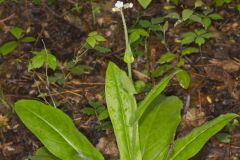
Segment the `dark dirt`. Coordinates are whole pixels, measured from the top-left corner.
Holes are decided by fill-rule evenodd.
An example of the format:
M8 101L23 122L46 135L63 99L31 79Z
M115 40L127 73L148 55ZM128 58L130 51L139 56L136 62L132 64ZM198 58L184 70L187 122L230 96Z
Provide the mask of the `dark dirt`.
M72 117L76 125L90 140L95 145L100 149L107 148L103 151L108 159L115 159L118 155L113 134L111 130L104 130L98 131L93 128L97 120L94 116L89 117L80 113L80 109L87 105L89 100L95 100L105 103L103 95L105 70L109 60L113 61L124 68L126 67L121 59L122 54L124 47L124 42L122 32L122 24L118 15L110 11L115 1L109 1L105 0L96 2L101 6L101 13L96 15L96 24L93 24L93 20L91 10L91 4L84 1L79 1L83 8L80 13L72 12L71 9L75 1L71 0L63 0L55 1L50 7L43 3L41 6L35 6L31 1L25 0L20 0L16 3L10 1L4 4L0 5L0 44L13 39L7 32L10 26L20 26L29 32L25 34L37 37L38 41L34 44L22 44L12 53L8 56L0 58L0 124L4 125L0 129L0 160L22 160L33 154L41 144L24 126L13 111L13 105L16 100L23 98L37 99L38 89L45 91L45 82L40 79L44 77L44 70L40 70L29 73L27 71L27 64L31 56L30 51L44 48L40 39L44 39L46 46L59 59L59 68L62 68L63 63L72 59L89 32L96 30L106 36L108 40L104 45L111 48L112 52L106 54L90 51L83 55L79 63L91 66L93 69L90 73L78 76L70 76L67 82L62 86L56 84L51 86L51 93L55 100L60 103L60 108L71 117ZM202 58L198 62L199 55L190 56L187 63L184 67L190 72L192 81L189 90L182 90L174 79L172 85L166 90L166 94L172 95L178 95L185 101L185 107L183 113L183 120L176 136L180 137L184 135L192 129L221 114L232 112L240 114L240 15L233 8L234 3L216 10L225 18L220 22L214 23L210 30L217 32L217 37L209 41L202 48ZM233 132L230 145L219 142L214 136L197 156L193 160L236 160L240 159L240 129L238 128ZM126 11L127 22L129 26L133 25L138 17L150 18L165 14L163 8L164 1L156 1L148 10L144 11L135 3L136 8L131 11ZM164 47L153 36L149 42L149 47L150 59L152 66L156 66L156 59L165 52ZM172 41L183 32L190 29L183 26L170 30L167 34L167 40L171 49L180 48ZM134 70L139 71L143 70L147 61L142 57L135 62L134 66ZM148 78L145 80L155 83L160 79ZM192 6L191 2L187 1L183 2L187 7ZM142 98L144 94L138 95L138 99ZM16 63L16 59L21 60L21 63ZM135 79L140 78L135 74ZM50 97L46 98L50 101Z

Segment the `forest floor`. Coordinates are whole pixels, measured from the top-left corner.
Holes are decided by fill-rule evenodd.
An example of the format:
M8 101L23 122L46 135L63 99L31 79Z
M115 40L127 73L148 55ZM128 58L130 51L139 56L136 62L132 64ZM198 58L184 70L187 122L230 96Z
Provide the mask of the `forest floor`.
M105 72L109 60L117 63L121 68L127 69L121 57L124 50L124 38L121 17L112 11L115 1L111 0L88 1L64 0L55 1L50 5L43 3L35 6L31 0L21 0L14 2L10 0L0 4L0 45L13 39L8 32L11 26L22 27L26 35L31 35L38 40L34 43L27 43L21 44L9 55L0 57L0 160L22 160L33 154L41 144L25 127L14 112L14 103L19 99L35 99L51 101L52 97L60 108L71 117L76 125L108 159L117 159L118 153L113 131L104 128L95 129L100 123L95 115L88 116L80 111L85 107L89 106L89 102L96 101L105 106L104 89ZM178 95L184 102L183 118L177 133L178 138L183 136L194 128L223 113L228 113L232 112L240 114L240 13L234 8L235 2L216 8L210 0L205 2L224 18L211 24L209 30L214 31L216 36L205 43L202 47L202 55L195 54L188 57L184 67L191 77L191 85L187 90L180 88L175 79L164 93L168 95ZM57 57L58 62L57 73L67 73L65 64L72 60L87 37L88 32L96 31L106 37L107 41L102 44L111 50L105 54L91 49L82 54L78 63L84 66L79 74L71 74L64 84L52 83L50 84L51 98L46 89L45 69L37 69L28 73L27 67L32 54L29 52L43 49L42 38L47 49ZM224 129L220 133L227 133L229 139L221 139L213 137L193 160L240 160L240 129L236 128L232 133L228 133L228 129ZM151 86L155 85L162 78L144 75L143 71L147 69L151 72L156 69L157 61L162 54L166 52L166 48L155 35L150 35L148 42L148 56L141 55L137 57L133 65L134 80L140 80ZM134 26L138 19L149 19L167 14L170 10L164 10L166 2L162 0L153 2L148 9L144 10L134 0L134 8L125 12L128 27ZM177 52L181 46L173 41L184 32L194 30L194 27L186 24L174 27L170 20L171 29L166 32L166 40L170 49ZM183 8L195 8L189 0L172 9L177 11ZM146 92L142 92L136 96L139 101L143 98ZM48 76L54 76L54 72L49 69Z

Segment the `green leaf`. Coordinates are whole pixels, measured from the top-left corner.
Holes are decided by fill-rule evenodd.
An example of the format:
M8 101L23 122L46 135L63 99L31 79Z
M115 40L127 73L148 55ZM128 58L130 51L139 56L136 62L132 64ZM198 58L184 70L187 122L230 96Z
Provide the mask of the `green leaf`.
M199 152L199 151L210 138L218 132L233 119L237 117L239 115L229 113L229 114L222 115L215 119L197 128L193 129L191 133L190 133L184 137L177 140L174 144L173 150L172 151L169 157L169 160L184 160L189 159Z
M56 157L48 151L45 147L40 147L42 148L39 148L36 152L35 156L30 157L30 160L60 160L60 159Z
M186 32L188 33L184 33L182 37L183 37L181 41L182 46L183 45L185 44L189 44L193 42L194 42L195 38L196 38L196 34L193 32Z
M214 20L219 20L223 19L223 17L216 13L215 13L208 15L208 17Z
M200 30L195 30L196 35L199 36L203 35L203 34L207 33L207 30L203 29L198 29Z
M0 48L0 52L3 56L7 55L14 50L17 46L17 42L15 41L9 41L11 42L4 43Z
M70 71L72 74L76 75L80 75L90 73L91 70L93 70L93 68L89 66L85 65L78 65L76 66L71 68Z
M182 18L184 21L188 19L192 16L193 12L193 10L188 9L184 9L182 12Z
M44 55L42 54L41 54L34 56L30 61L30 62L28 66L28 71L32 70L33 69L37 69L43 66L45 61Z
M80 110L82 114L83 113L89 115L94 115L95 113L95 109L90 107L84 107L84 108Z
M134 62L134 59L133 52L132 52L130 44L129 43L125 51L124 56L124 61L125 63L130 64Z
M138 1L143 8L146 9L148 7L152 0L138 0Z
M168 29L169 25L168 21L166 21L163 26L163 32L166 32Z
M88 34L89 37L98 35L99 34L95 31L91 32Z
M180 86L185 89L187 89L189 86L191 79L189 75L185 70L181 69L177 69L178 72L176 73L176 77L179 82Z
M15 110L17 114L29 130L34 133L49 151L57 157L61 159L72 160L86 159L93 160L104 160L103 156L96 150L83 134L81 134L75 126L71 119L64 113L60 110L51 106L46 105L38 101L34 100L20 100L15 103Z
M10 29L10 33L17 39L20 39L23 31L21 28L17 27L13 27Z
M178 5L179 4L179 0L171 0L171 1L174 5Z
M151 26L151 22L147 20L139 20L139 22L138 22L141 27L145 28L149 28Z
M206 31L211 24L211 19L207 17L204 17L202 20L203 27L204 27Z
M167 86L169 82L172 78L175 75L173 74L170 75L162 79L148 94L145 98L140 104L137 110L136 118L134 119L133 120L131 123L135 123L136 122L140 119L144 112L149 106L156 97L160 95Z
M163 22L164 22L164 17L155 17L157 18L152 18L151 20L151 24L154 25L159 24Z
M192 47L188 47L188 48L183 49L181 53L182 56L189 55L193 53L199 53L199 49L197 48Z
M135 31L131 33L129 37L130 41L130 43L133 43L140 39L140 34L136 31Z
M93 48L94 48L97 42L95 38L91 36L92 37L88 37L86 40L87 43Z
M230 143L231 141L231 135L228 133L220 133L216 135L216 137L220 142L225 143Z
M105 110L101 112L98 116L98 120L101 121L107 119L109 116L109 114L107 110Z
M157 157L164 155L166 150L174 138L175 133L181 119L181 109L183 105L182 101L177 97L173 96L167 97L162 96L160 97L155 99L148 108L140 120L140 141L143 160L155 160L159 158Z
M21 39L21 42L28 43L36 41L37 40L33 37L25 37Z
M170 13L166 16L166 17L179 20L180 19L180 15L176 12L172 12Z
M53 70L55 70L57 66L57 60L55 56L51 54L46 54L48 55L44 56L48 58L44 61L49 65L47 66Z
M95 35L94 37L96 40L97 41L102 42L107 40L101 35Z
M158 61L158 63L162 64L167 63L172 61L176 58L176 54L175 54L171 52L166 52L168 53L163 54Z
M160 66L155 70L154 70L153 74L152 72L153 77L157 77L162 76L167 72L173 68L173 65L171 64L164 64Z
M207 39L214 37L215 36L214 33L210 32L208 33L206 33L202 35L200 36Z
M201 7L201 6L205 4L201 1L203 0L196 0L195 3L195 8Z
M202 25L202 18L198 15L193 14L189 19L195 22L201 23Z
M121 81L121 77L124 76L124 80L128 78L125 72L119 69L114 63L110 62L107 69L106 74L105 91L106 95L106 99L108 111L113 125L114 131L116 137L121 160L130 160L141 159L141 153L139 143L138 127L138 123L134 123L133 125L130 125L130 120L135 113L137 108L136 101L133 95L126 90L123 85Z
M200 46L204 44L205 43L205 39L202 37L198 37L195 39L195 43L199 45Z

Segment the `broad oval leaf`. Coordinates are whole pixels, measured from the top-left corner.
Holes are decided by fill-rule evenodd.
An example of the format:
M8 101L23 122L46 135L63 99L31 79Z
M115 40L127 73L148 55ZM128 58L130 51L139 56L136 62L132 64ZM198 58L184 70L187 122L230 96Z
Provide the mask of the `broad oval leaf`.
M183 37L181 41L181 44L185 45L183 44L189 44L193 42L194 42L195 38L196 38L196 34L193 32L186 32L188 33L184 33L182 37Z
M238 115L230 113L228 114L222 115L215 119L207 123L200 127L193 129L193 131L184 137L177 140L174 144L173 149L169 157L169 160L182 160L189 159L199 152L199 151L210 138L218 132L233 119L237 117Z
M193 11L189 9L184 9L182 12L182 18L184 21L190 18L193 13Z
M84 159L93 160L104 160L103 156L96 150L84 135L79 132L70 118L64 113L60 110L44 104L38 101L34 100L20 100L15 103L15 109L17 114L29 130L34 133L35 136L39 138L39 139L50 152L57 157L64 160L80 160Z
M110 62L107 69L106 76L106 82L105 89L107 106L111 121L113 125L114 131L116 137L121 160L141 160L141 154L139 142L138 127L138 123L134 123L133 125L130 125L130 121L133 117L136 111L137 107L136 102L134 96L134 87L131 80L128 77L125 72L118 68L114 63Z
M148 7L152 0L138 0L138 1L143 8L146 9Z
M191 79L188 73L186 73L188 72L182 69L177 69L178 72L176 73L176 77L179 82L180 86L185 89L187 89L189 86Z
M168 97L162 96L160 96L153 101L144 114L140 120L139 124L140 126L140 141L143 160L154 160L159 159L159 156L163 157L166 153L165 152L174 138L175 133L181 119L181 109L183 105L181 100L177 97L173 96Z

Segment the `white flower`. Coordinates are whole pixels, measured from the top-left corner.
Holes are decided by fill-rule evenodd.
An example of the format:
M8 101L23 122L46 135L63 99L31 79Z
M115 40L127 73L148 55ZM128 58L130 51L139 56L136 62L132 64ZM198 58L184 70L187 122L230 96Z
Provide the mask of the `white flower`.
M133 7L133 3L129 3L129 8L132 8Z
M117 1L115 5L115 7L120 9L121 8L125 5L124 4L122 1Z

